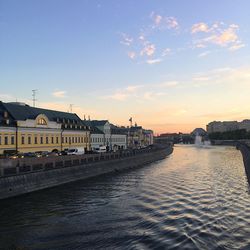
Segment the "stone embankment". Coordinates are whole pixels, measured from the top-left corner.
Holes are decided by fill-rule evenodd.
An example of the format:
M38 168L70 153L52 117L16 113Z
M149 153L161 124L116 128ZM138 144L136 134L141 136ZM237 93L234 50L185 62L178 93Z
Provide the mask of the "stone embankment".
M245 168L246 174L248 181L249 185L250 183L250 149L249 144L240 142L238 142L236 146L237 149L240 150L240 151L242 155Z
M77 156L63 156L39 158L11 159L0 159L0 199L7 198L27 193L52 187L75 181L92 177L108 173L137 167L163 159L168 155L172 153L173 149L170 145L167 146L160 145L147 149L124 151L114 153L96 154Z

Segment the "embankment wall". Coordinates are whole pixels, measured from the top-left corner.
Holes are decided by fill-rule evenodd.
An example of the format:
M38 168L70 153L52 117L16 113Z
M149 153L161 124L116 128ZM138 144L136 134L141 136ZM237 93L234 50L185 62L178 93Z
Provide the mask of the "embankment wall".
M238 143L236 146L237 149L240 150L240 151L242 155L245 169L247 178L248 180L249 185L250 183L250 149L248 145L244 143Z
M11 160L2 161L0 180L0 199L3 199L27 193L52 187L75 181L92 177L116 171L137 167L160 160L171 154L173 150L172 145L161 149L139 151L131 153L121 154L112 154L102 155L66 157L60 158L60 161L53 159L30 159L17 161Z

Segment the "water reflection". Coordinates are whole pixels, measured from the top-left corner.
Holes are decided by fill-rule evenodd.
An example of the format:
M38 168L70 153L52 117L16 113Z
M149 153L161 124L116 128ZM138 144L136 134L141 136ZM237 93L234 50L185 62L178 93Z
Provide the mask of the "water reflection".
M233 249L250 248L250 199L248 186L240 152L230 147L197 148L190 146L177 146L169 158L136 170L112 175L108 175L86 181L82 181L0 202L0 246L4 249L8 249L12 244L29 249L153 249Z

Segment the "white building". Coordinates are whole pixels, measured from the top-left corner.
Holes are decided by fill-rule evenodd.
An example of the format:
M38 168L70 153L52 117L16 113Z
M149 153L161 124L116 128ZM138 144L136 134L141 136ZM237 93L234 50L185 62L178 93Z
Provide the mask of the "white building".
M127 147L127 137L126 133L123 132L122 129L111 124L110 124L108 120L94 120L88 121L84 120L83 122L89 126L91 127L91 136L90 134L91 140L91 149L98 148L101 146L106 146L108 150L126 149Z

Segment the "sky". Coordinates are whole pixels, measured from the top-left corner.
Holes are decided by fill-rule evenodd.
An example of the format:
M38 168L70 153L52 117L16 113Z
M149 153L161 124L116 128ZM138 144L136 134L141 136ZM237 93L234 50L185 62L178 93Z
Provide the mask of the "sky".
M250 119L250 27L250 0L203 0L92 0L0 0L0 100L6 102L17 100L32 105L32 90L36 89L37 107L68 111L72 103L72 111L82 118L99 119L107 119L114 124L128 126L130 117L139 125L154 130L155 134L167 132L190 132L197 127L206 128L206 124L215 120L237 120Z

